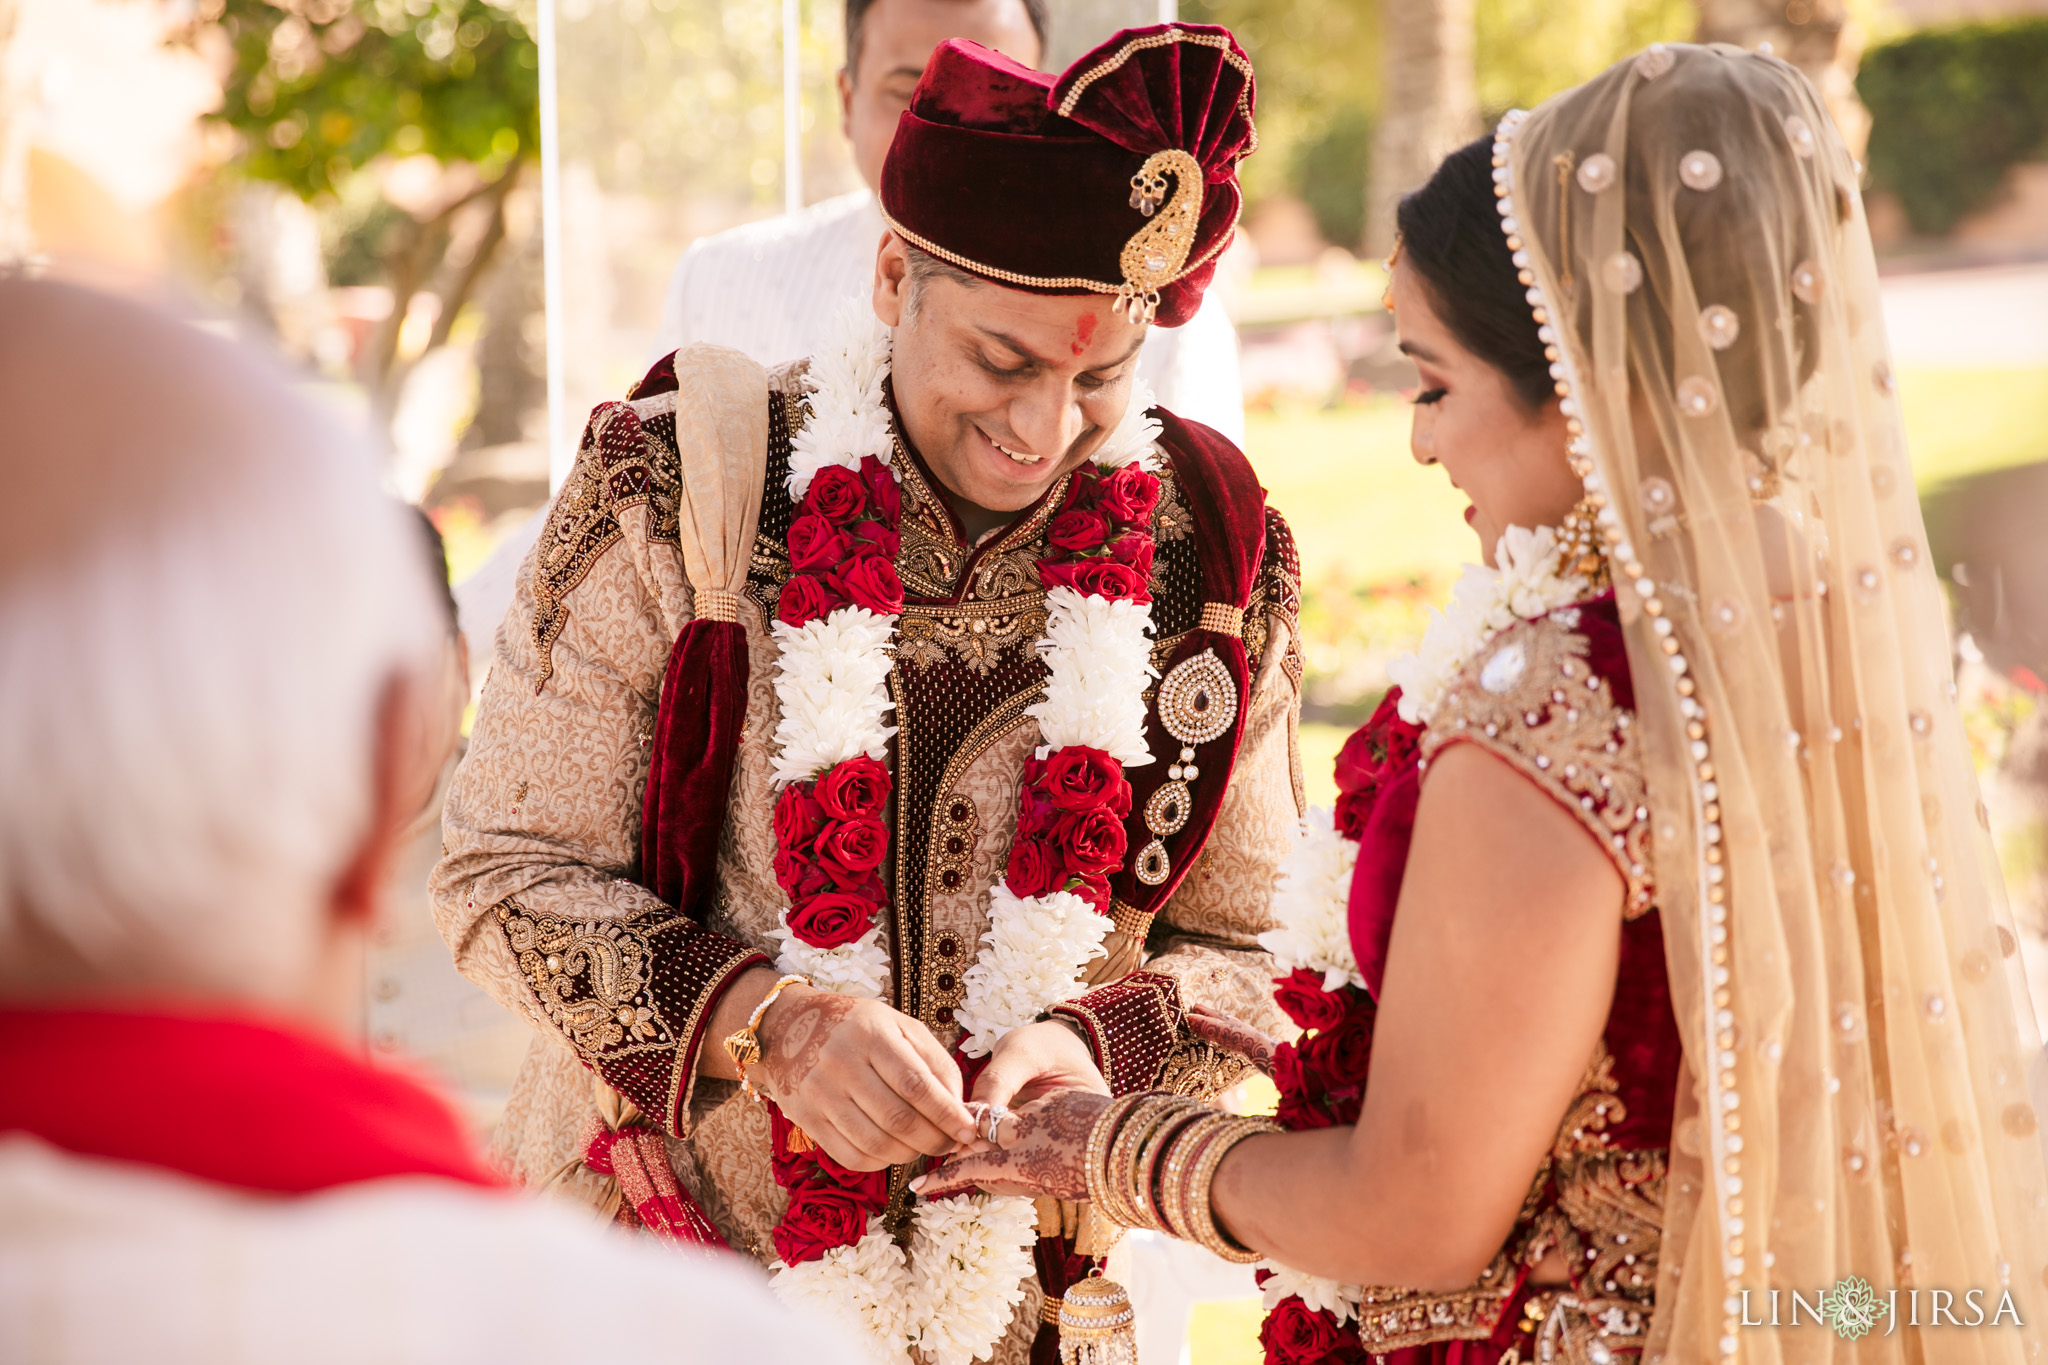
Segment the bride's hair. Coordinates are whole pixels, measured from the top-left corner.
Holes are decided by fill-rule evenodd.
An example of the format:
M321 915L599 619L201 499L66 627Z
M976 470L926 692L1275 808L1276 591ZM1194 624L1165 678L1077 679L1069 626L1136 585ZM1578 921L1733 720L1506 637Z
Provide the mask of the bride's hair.
M1500 228L1492 177L1490 137L1471 143L1448 156L1423 186L1401 199L1397 212L1402 262L1412 264L1442 319L1462 346L1505 375L1524 406L1536 410L1554 398L1553 379L1521 284Z

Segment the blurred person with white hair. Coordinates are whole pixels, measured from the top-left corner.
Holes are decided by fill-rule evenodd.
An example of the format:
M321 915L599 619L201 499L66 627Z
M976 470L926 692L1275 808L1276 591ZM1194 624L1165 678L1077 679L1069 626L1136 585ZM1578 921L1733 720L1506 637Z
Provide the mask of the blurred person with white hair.
M478 1161L451 1111L411 1078L367 1064L355 1036L364 947L398 836L427 800L452 738L446 622L410 512L378 491L372 463L261 363L170 319L74 287L0 280L0 487L13 515L0 556L0 949L0 1362L476 1361L589 1360L619 1353L673 1360L840 1361L835 1344L775 1309L757 1274L737 1260L643 1245L515 1194ZM631 1315L547 1312L545 1285L601 1282Z

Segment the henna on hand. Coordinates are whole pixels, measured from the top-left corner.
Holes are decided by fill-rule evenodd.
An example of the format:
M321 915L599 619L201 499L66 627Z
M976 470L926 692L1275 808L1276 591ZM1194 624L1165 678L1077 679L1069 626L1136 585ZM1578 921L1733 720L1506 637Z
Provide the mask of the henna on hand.
M800 1087L818 1064L824 1048L835 1027L859 1004L854 998L828 991L806 989L794 999L779 1000L762 1022L763 1066L778 1095L785 1095Z
M1000 1150L986 1150L953 1158L911 1185L926 1199L941 1198L979 1188L995 1193L1078 1200L1088 1198L1085 1163L1088 1143L1095 1121L1110 1102L1109 1097L1079 1090L1060 1091L1007 1117L997 1131Z

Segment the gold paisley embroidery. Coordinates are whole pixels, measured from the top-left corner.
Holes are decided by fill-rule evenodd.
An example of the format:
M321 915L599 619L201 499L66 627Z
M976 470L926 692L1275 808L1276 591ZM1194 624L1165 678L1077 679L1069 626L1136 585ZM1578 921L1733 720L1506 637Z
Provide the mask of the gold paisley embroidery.
M611 920L568 920L551 915L530 913L509 901L497 913L506 937L546 1016L587 1059L675 1046L675 1040L647 990L651 959L646 935L664 924L634 924Z
M1516 1285L1516 1268L1507 1253L1503 1250L1468 1289L1446 1293L1433 1293L1389 1287L1367 1287L1360 1312L1360 1339L1367 1353L1380 1353L1447 1340L1479 1339L1491 1336Z
M1005 651L1039 636L1048 620L1041 595L983 605L971 603L939 610L907 602L899 623L898 657L922 670L943 659L949 651L970 671L984 676L996 667Z
M1575 814L1609 852L1627 885L1627 917L1637 917L1652 907L1648 786L1633 746L1634 715L1616 703L1607 684L1586 662L1587 640L1577 632L1578 610L1567 607L1538 622L1518 623L1501 632L1463 667L1422 740L1425 764L1448 743L1474 741L1508 762Z

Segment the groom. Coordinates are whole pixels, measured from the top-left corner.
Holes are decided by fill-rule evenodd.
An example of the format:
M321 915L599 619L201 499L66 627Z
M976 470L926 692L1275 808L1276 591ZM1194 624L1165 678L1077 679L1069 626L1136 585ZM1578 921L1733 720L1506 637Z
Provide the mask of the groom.
M1302 798L1296 761L1298 571L1290 536L1239 450L1208 429L1155 409L1156 453L1132 373L1148 325L1176 326L1194 314L1242 206L1235 164L1254 147L1252 69L1225 29L1172 25L1122 33L1054 80L957 40L936 51L886 160L872 308L893 339L870 355L856 323L841 350L767 374L732 351L695 347L660 361L623 402L599 407L499 636L471 747L447 800L446 854L433 879L438 918L463 970L538 1029L498 1138L502 1157L528 1183L554 1178L660 1233L799 1266L882 1227L913 1244L912 1167L975 1136L971 1097L999 1103L1055 1085L1214 1092L1241 1072L1188 1026L1195 1005L1277 1030L1263 950L1272 878ZM1037 1282L985 1350L1006 1361L1050 1346L1060 1290L1089 1268L1073 1209L1040 1210ZM1054 959L1077 944L1085 981L1061 978Z

